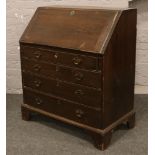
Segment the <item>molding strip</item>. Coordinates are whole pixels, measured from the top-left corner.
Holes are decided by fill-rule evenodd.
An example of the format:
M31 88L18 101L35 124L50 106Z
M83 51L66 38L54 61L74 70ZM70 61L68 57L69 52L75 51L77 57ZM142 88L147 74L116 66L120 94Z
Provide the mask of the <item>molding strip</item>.
M102 130L102 129L97 128L93 127L83 124L76 122L58 115L47 112L37 108L35 108L31 106L26 104L22 104L22 107L24 107L30 110L31 111L37 112L41 114L43 114L49 117L53 118L57 120L59 120L66 123L77 126L78 127L86 129L92 131L96 133L102 134L102 135L108 132L116 127L123 122L129 118L127 117L129 117L135 113L134 111L131 111L116 121L110 125L106 128Z

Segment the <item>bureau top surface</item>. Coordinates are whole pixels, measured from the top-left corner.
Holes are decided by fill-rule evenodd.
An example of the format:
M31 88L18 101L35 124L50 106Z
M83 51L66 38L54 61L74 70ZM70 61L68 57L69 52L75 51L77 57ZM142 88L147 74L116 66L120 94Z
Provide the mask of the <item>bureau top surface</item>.
M36 11L30 22L27 27L22 36L20 42L37 44L50 46L77 50L90 52L97 53L103 53L103 49L107 42L108 42L108 38L111 34L114 27L119 17L120 10L97 9L71 8L44 7L39 7Z

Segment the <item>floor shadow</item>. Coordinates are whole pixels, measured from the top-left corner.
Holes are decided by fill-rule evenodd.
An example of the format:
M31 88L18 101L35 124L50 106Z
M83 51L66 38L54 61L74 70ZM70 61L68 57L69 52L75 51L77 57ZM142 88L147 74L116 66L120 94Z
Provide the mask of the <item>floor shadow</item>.
M33 121L37 122L41 124L43 124L49 127L57 130L66 134L68 134L79 138L90 142L93 142L91 136L89 136L84 129L77 127L74 126L69 124L64 123L53 118L49 118L49 117L41 115L42 114L33 113L32 116L31 121Z
M37 123L43 124L49 127L57 130L66 134L68 134L79 138L89 142L90 143L94 144L92 137L87 133L87 131L78 127L76 127L72 125L67 124L60 121L56 120L52 118L47 117L37 113L33 113L31 120L32 121L39 122ZM114 143L120 140L118 139L121 139L127 132L127 130L129 130L126 124L122 124L120 125L115 129L113 135L115 136L112 136L111 144L110 145L116 144ZM118 130L120 131L118 136L117 132Z

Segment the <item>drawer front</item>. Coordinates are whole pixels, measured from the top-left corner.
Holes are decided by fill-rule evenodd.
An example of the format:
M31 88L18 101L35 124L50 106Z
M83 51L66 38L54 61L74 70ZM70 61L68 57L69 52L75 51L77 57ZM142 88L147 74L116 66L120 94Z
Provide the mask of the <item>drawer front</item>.
M24 89L24 103L32 106L46 111L52 113L56 114L75 121L95 127L100 128L101 126L101 115L100 111L96 111L92 109L87 108L80 105L73 104L73 103L61 100L44 95L40 94L41 93L36 93L32 91L27 91L29 90Z
M95 107L100 108L102 99L102 92L95 89L87 88L88 87L83 87L79 85L67 84L65 82L61 82L57 80L53 80L36 76L32 76L31 74L27 74L23 73L23 82L25 87L29 87L37 90L58 96L62 98L76 102L93 107Z
M100 63L98 58L94 56L81 55L67 52L67 51L47 49L39 48L28 46L21 46L21 57L26 57L30 59L34 59L36 60L48 62L52 63L56 63L72 67L83 68L89 70L99 70Z
M73 68L69 68L61 66L50 64L48 64L36 61L32 61L27 59L22 59L21 64L22 62L22 70L26 72L27 71L29 71L33 73L39 74L43 76L47 76L52 78L57 79L64 81L69 81L67 82L75 83L92 87L97 88L101 88L101 73L99 72L93 72L85 71Z

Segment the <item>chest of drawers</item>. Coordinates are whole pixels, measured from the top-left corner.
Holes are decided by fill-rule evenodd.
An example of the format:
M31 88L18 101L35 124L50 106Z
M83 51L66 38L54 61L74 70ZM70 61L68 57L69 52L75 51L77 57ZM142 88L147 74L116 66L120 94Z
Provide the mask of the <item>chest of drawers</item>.
M134 100L135 57L136 41L136 9L118 10L113 9L109 10L98 8L73 8L39 7L36 11L20 40L20 49L23 91L22 118L29 121L32 112L36 112L58 120L84 129L91 135L94 140L96 147L102 150L106 149L109 144L113 132L122 124L126 124L128 128L133 128L135 123Z

